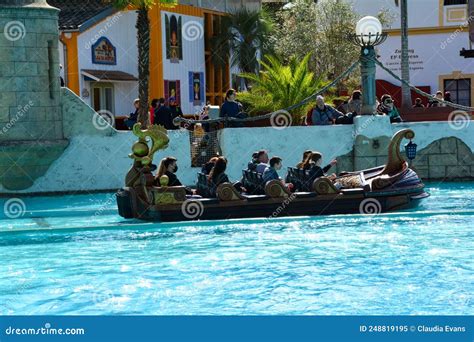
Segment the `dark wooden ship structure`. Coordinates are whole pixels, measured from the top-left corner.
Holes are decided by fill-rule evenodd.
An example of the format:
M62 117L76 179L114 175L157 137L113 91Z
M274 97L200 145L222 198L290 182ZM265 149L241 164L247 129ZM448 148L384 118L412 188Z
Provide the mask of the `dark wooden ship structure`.
M177 187L167 186L166 177L160 180L161 186L155 186L155 178L152 172L153 156L158 150L165 150L169 142L166 130L162 127L153 125L148 130L141 130L138 123L132 130L139 139L133 146L130 156L135 162L126 177L126 186L119 190L117 194L118 211L121 216L127 219L138 219L159 222L165 222L199 220L219 220L243 218L268 218L290 216L309 216L339 214L375 214L416 207L423 198L430 196L425 191L423 182L402 157L400 151L400 144L403 139L413 139L415 134L412 130L404 129L396 133L389 144L387 164L379 167L353 172L342 172L334 182L326 177L321 177L308 184L307 176L303 170L289 168L287 180L294 184L296 191L291 193L280 181L274 180L264 184L258 175L243 171L243 183L249 193L239 193L231 183L223 183L217 187L214 198L205 197L199 198L187 196L185 187ZM206 178L201 175L198 179L197 190L200 195L209 196L210 191L207 187Z

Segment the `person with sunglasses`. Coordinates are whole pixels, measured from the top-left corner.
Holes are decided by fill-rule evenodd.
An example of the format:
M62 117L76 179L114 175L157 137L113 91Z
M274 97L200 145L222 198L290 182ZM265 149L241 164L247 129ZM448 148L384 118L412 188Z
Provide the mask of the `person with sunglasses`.
M397 109L394 104L394 102L391 96L387 94L384 94L381 99L381 102L377 108L377 111L379 115L387 115L390 117L390 121L391 123L398 122L396 123L402 122L401 116L400 115Z

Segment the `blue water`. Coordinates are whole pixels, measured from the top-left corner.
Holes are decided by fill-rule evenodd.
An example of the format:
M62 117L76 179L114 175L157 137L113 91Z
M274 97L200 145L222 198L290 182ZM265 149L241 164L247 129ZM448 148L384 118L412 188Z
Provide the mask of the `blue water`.
M322 314L449 314L474 314L474 183L429 184L430 197L416 210L372 216L355 215L275 219L269 222L262 220L247 220L162 224L123 220L116 214L115 203L111 194L35 198L25 199L19 213L14 208L0 216L0 314L157 314L164 315L187 314ZM7 219L5 214L19 218ZM3 208L6 203L4 198L0 203Z

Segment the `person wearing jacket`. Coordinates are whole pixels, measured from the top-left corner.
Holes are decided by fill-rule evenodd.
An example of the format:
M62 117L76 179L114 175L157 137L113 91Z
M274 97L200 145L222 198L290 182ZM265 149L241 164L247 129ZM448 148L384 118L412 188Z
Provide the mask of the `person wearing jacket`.
M344 116L343 113L330 106L324 102L324 96L319 95L316 100L316 106L308 113L306 121L306 125L330 125L334 124L337 118Z
M132 129L133 127L137 122L138 121L139 105L140 100L139 99L135 99L133 103L135 110L135 112L134 113L130 113L129 117L124 121L125 125L129 128L127 129Z
M325 176L328 171L332 167L337 164L337 160L333 160L327 165L323 168L321 167L322 163L322 154L319 152L313 152L307 157L306 161L302 165L304 170L309 170L309 181L312 182L318 178ZM327 177L333 181L336 179L336 175L334 174Z
M377 112L381 115L385 115L389 116L390 120L391 123L398 122L402 122L401 116L400 115L397 109L394 105L394 102L391 96L387 94L386 94L382 96L380 105L377 108Z

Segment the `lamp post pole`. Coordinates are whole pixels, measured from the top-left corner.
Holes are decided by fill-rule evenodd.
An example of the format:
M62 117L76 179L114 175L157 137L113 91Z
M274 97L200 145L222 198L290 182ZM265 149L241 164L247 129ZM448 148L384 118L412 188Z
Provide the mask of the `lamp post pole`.
M376 55L375 50L373 46L361 47L360 65L361 75L362 104L361 113L363 115L371 115L375 113L376 107L376 68L375 61Z
M387 36L386 34L382 32L382 25L377 18L370 16L366 16L357 23L355 34L349 35L348 37L353 43L355 45L361 48L360 60L362 101L361 115L374 115L376 108L376 66L375 61L376 57L375 46L376 46L384 42Z

